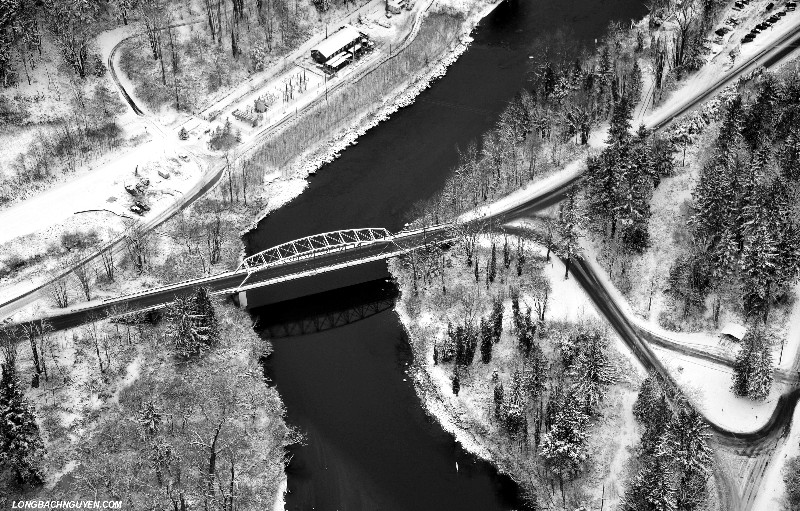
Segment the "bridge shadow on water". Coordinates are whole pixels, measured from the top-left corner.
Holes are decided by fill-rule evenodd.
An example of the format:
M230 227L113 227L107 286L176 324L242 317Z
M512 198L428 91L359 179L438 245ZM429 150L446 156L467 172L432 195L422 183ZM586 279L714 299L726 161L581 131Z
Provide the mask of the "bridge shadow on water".
M458 510L495 511L526 508L517 486L509 478L499 474L493 466L469 454L422 409L409 373L414 355L397 315L391 311L398 293L393 283L384 278L249 310L263 339L271 339L275 350L264 363L265 372L278 389L286 405L288 422L306 435L303 444L290 447L291 460L287 469L288 479L287 510L379 510L393 511Z
M259 318L257 327L263 334L271 339L275 339L308 335L346 326L392 309L399 294L394 284L386 279L375 280L257 308L250 311Z

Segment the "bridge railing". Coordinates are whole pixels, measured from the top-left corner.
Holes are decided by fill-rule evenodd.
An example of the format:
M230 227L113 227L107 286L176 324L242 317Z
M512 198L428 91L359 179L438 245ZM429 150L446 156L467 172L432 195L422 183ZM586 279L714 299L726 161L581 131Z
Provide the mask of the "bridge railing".
M236 271L241 272L245 271L249 274L273 266L313 256L317 254L346 249L350 247L362 245L366 243L372 243L392 240L391 232L383 228L363 228L335 231L314 235L284 243L249 256L242 261Z

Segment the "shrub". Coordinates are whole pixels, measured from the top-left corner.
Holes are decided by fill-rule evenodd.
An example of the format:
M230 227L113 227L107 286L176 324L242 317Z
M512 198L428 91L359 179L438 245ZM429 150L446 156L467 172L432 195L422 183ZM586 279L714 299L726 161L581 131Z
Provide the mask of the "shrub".
M61 235L61 245L68 253L76 250L80 250L97 245L100 240L98 234L94 229L89 231L68 231Z

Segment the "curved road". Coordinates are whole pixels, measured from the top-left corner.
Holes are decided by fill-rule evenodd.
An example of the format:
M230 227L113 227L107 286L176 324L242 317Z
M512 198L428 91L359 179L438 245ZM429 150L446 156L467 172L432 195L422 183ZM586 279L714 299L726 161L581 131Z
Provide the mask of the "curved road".
M96 261L104 253L110 250L115 257L124 255L126 249L123 236L104 245L96 252L79 260L68 269L60 273L36 287L0 304L0 320L8 317L25 306L44 296L46 290L53 282L68 277L74 268ZM218 183L224 174L225 166L221 158L208 158L204 163L210 167L201 180L169 208L143 224L145 230L150 231L161 225L173 216L189 207ZM376 69L385 62L398 56L414 40L420 29L425 8L419 10L410 30L399 45L391 54L370 62L360 68L357 72L347 76L329 89L328 94L334 93L347 84L359 80ZM319 96L293 115L288 115L260 134L237 154L237 158L242 158L270 137L305 115L315 106L324 100L324 96ZM114 57L124 41L142 34L135 34L126 37L117 42L110 52L107 62L111 76L120 93L135 114L146 118L145 112L139 107L121 82L114 64ZM172 27L204 22L204 18L176 24Z
M574 257L573 274L595 303L597 307L649 372L658 372L679 393L679 388L643 338L658 341L655 335L633 325L588 265L580 257ZM237 288L241 274L229 273L164 288L132 297L126 297L51 318L54 328L67 328L83 322L93 314L100 314L120 305L143 308L161 305L201 284L220 290ZM745 433L736 433L709 422L719 444L740 450L749 455L772 450L780 439L788 433L792 415L800 397L800 389L796 389L781 396L774 412L767 423L756 431ZM772 47L764 49L748 61L741 64L711 86L652 124L653 129L661 129L678 117L693 109L739 77L761 66L776 62L795 49L800 41L800 25L779 39ZM255 284L300 273L318 271L333 264L345 263L354 259L353 251L324 254L318 258L296 261L259 272L250 283ZM536 195L524 203L493 215L487 220L507 221L526 213L548 207L559 202L568 190L582 178L578 176L566 180L554 189ZM224 168L219 168L173 211L152 224L151 229L187 206L216 184ZM745 508L751 504L766 466L763 462L748 474L745 489ZM353 249L360 258L380 257L397 248L387 243L377 243ZM448 237L443 229L437 233L429 231L420 237L409 237L407 241L415 243L437 241L428 236L441 236L440 242ZM143 115L141 111L119 82L115 69L110 65L114 79L126 100L137 115ZM0 310L20 304L19 298L0 305ZM121 249L119 241L105 248L115 250ZM116 47L108 60L111 65L114 54ZM95 258L97 254L81 262L85 263ZM28 294L38 293L44 285Z

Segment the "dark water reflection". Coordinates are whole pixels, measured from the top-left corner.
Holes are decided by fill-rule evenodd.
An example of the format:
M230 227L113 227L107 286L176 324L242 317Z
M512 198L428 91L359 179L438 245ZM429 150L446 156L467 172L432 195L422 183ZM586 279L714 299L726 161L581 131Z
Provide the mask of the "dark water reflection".
M307 335L278 339L267 369L286 403L289 421L307 434L309 442L292 450L287 510L481 510L522 509L516 487L492 468L464 452L449 435L426 417L403 370L411 360L404 332L394 312L386 310L342 327ZM359 139L359 144L346 150L340 159L322 169L299 198L265 218L246 239L250 253L310 234L355 227L384 227L396 231L406 222L414 204L431 196L441 187L449 169L457 163L457 147L464 147L493 125L502 109L524 84L531 47L537 39L560 40L562 44L592 46L612 20L626 21L644 14L641 0L511 0L504 2L474 31L475 42L450 70L414 103ZM334 293L251 311L261 324L288 322L353 303L369 303L388 291L383 283L372 283Z

